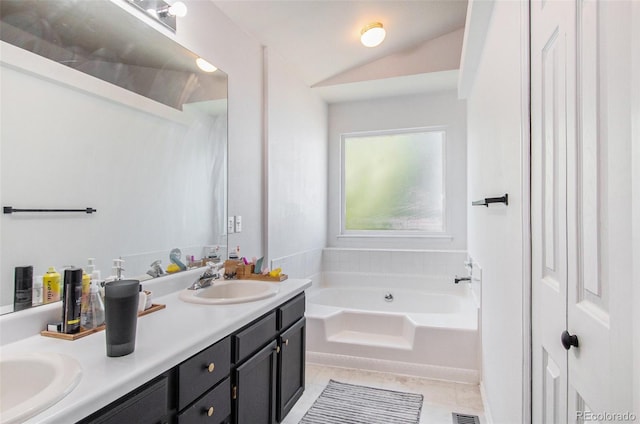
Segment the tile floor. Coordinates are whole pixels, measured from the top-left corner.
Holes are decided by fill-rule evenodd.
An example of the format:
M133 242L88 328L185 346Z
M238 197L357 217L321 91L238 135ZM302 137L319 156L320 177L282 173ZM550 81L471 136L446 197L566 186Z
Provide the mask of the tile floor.
M346 383L364 385L372 387L423 394L424 400L419 424L452 424L451 412L457 412L467 414L479 415L481 422L484 423L483 406L479 386L459 383L446 382L408 376L383 373L352 369L340 368L311 364L307 364L306 373L306 385L305 392L281 424L297 424L318 397L330 379Z

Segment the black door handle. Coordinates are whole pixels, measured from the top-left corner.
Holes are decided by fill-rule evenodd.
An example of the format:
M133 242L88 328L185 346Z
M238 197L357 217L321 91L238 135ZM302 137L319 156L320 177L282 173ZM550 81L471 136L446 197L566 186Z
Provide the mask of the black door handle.
M561 335L561 342L563 346L566 350L568 350L573 346L577 348L579 347L578 337L576 335L572 335L567 331L565 329Z

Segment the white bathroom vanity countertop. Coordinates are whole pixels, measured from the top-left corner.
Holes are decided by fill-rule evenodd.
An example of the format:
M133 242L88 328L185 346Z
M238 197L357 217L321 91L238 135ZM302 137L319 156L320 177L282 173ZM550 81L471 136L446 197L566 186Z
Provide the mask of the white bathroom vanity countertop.
M135 351L131 354L121 357L107 357L104 331L73 341L62 340L34 335L3 345L0 350L4 354L39 352L53 352L71 356L79 362L82 368L82 377L75 389L54 405L29 419L24 423L66 423L75 422L89 415L178 364L288 300L311 286L311 281L304 279L288 279L278 284L279 292L270 298L241 304L219 305L204 305L187 303L179 299L179 290L158 297L154 296L168 290L159 288L163 281L162 277L152 288L148 282L143 283L145 289L150 288L154 293L153 303L166 304L166 308L142 317L138 318ZM192 278L179 282L178 287L186 288ZM165 286L177 288L175 281Z

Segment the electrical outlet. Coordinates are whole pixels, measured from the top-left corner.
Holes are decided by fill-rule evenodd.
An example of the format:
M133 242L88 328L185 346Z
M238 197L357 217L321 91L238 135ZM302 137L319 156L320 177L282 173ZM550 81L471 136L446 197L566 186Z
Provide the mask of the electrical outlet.
M235 216L235 231L236 233L240 233L242 230L242 220L241 216L237 215L239 216Z
M234 233L235 223L235 218L234 216L230 216L228 217L227 232L230 233Z

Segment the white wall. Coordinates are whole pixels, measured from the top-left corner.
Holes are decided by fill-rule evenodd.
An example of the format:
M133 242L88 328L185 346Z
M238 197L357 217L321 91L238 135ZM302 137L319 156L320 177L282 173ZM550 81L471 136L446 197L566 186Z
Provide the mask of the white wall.
M426 94L331 104L329 110L329 221L327 239L329 247L349 247L419 249L465 249L467 244L466 239L466 128L466 113L465 102L457 99L455 92L443 92L432 94ZM446 232L451 238L363 238L339 236L341 229L340 219L341 215L341 168L340 149L341 135L345 133L408 128L428 127L430 126L446 126L447 133L445 170L446 192Z
M327 177L327 105L291 71L280 57L268 51L267 55L268 153L268 257L274 260L274 266L280 266L287 275L298 277L308 277L320 272L322 248L326 245Z
M522 379L523 347L522 301L523 291L522 181L521 176L522 134L524 122L522 117L521 76L526 70L521 68L521 59L526 53L521 46L521 7L528 7L524 2L496 1L493 14L474 84L467 99L468 137L468 201L509 193L509 206L468 207L468 254L482 266L482 368L483 382L490 413L495 423L522 423L522 390L527 383Z
M177 39L184 45L229 74L228 93L229 180L228 209L229 215L241 215L243 220L243 232L229 235L229 247L240 245L242 254L249 256L261 256L263 243L262 200L263 193L262 178L263 172L262 153L262 104L263 100L262 63L262 46L237 26L211 2L194 0L186 2L189 11L186 17L180 19Z

